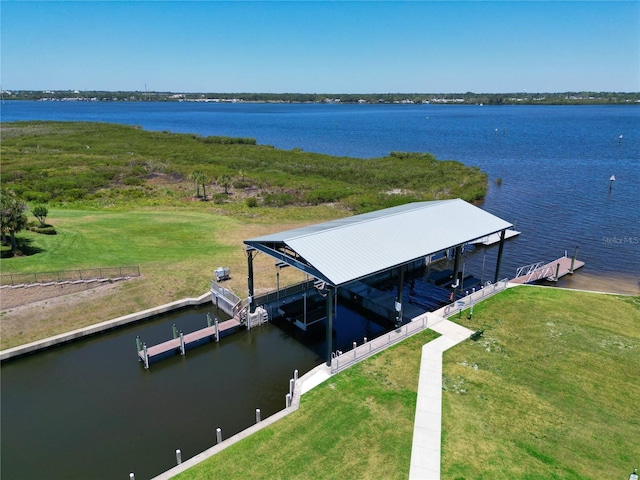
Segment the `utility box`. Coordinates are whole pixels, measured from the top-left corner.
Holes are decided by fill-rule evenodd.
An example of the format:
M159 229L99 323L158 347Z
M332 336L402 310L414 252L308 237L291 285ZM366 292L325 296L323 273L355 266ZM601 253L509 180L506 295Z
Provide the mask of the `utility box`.
M217 282L230 279L230 269L227 267L219 267L214 270L215 277Z

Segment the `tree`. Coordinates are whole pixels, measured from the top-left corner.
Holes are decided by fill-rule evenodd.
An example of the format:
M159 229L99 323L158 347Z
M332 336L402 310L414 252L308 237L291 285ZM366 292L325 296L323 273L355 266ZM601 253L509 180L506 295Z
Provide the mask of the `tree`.
M207 197L206 194L206 184L210 182L209 178L205 175L205 174L201 173L199 175L199 181L202 186L203 190L203 195L205 201Z
M24 212L27 208L26 203L18 199L13 195L0 190L0 230L3 240L6 244L6 235L9 234L10 238L12 252L17 251L17 246L15 234L24 229L27 224L27 218Z
M48 214L48 208L44 205L37 205L32 209L32 213L40 222L41 227L45 227L45 221Z
M199 198L200 196L199 190L200 184L200 178L202 175L202 173L198 171L195 171L190 174L189 179L195 182L196 186L196 197Z
M232 181L230 176L228 175L221 175L218 179L218 184L222 186L224 189L224 193L228 195L228 189L231 185Z

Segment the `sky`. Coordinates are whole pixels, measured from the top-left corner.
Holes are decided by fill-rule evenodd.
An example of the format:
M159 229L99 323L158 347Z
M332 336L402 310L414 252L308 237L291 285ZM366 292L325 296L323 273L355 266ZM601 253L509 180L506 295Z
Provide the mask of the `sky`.
M640 92L640 1L407 1L257 1L36 1L0 0L0 86L5 90L82 90L130 91L304 93L489 93L593 91Z

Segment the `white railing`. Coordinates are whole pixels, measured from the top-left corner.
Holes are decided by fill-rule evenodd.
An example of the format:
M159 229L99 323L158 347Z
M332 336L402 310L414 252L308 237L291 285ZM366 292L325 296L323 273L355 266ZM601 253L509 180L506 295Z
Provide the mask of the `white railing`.
M443 308L443 317L448 317L460 312L472 306L486 298L506 289L510 280L506 278L495 283L488 282L478 290L474 288L464 297Z
M422 315L417 317L411 322L406 324L401 327L369 341L365 337L364 342L358 347L354 341L354 348L346 352L337 351L332 353L331 364L331 374L336 373L363 359L368 357L414 334L424 330L428 327L428 319L427 315Z

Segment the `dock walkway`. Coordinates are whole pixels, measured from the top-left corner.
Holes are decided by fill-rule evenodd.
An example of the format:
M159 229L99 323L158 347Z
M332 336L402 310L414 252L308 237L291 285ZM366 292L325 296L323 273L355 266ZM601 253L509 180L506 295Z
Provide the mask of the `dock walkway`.
M558 281L559 279L568 274L572 274L576 270L584 266L585 262L576 259L571 257L564 256L546 264L542 264L542 262L525 267L521 267L516 274L515 278L509 280L510 283L521 284L531 283L540 280Z
M187 345L206 339L215 337L217 342L219 334L225 331L239 327L242 325L237 319L231 319L215 325L206 327L188 334L182 334L178 337L156 345L149 347L144 346L142 349L138 350L138 356L141 361L145 363L145 368L148 368L148 363L150 358L173 351L180 350L183 355Z

